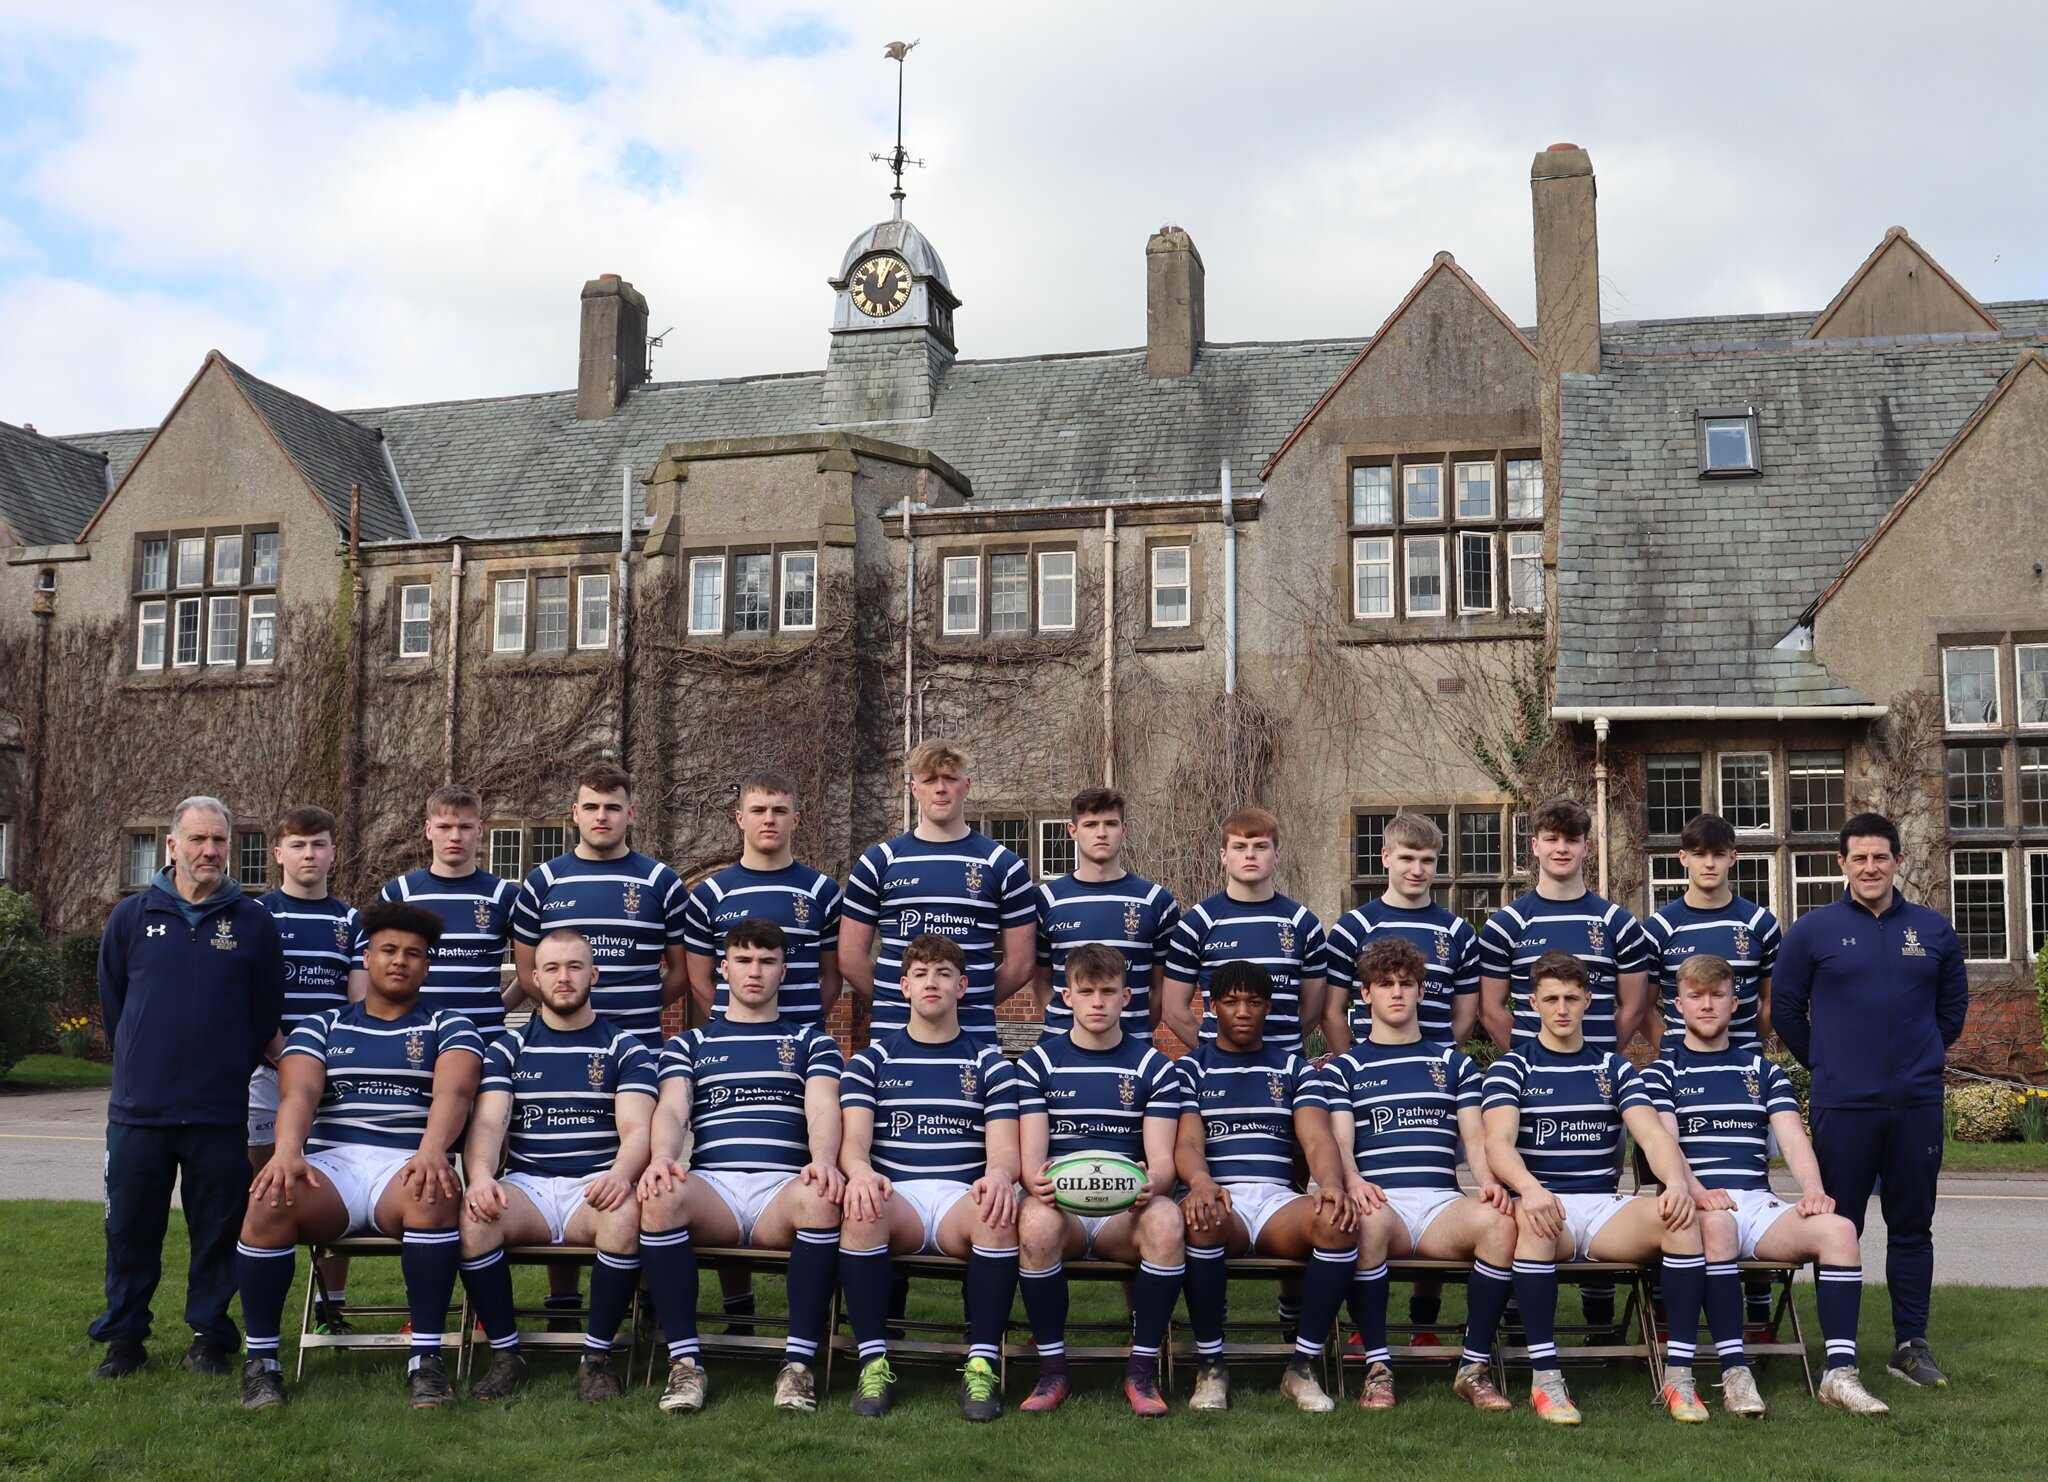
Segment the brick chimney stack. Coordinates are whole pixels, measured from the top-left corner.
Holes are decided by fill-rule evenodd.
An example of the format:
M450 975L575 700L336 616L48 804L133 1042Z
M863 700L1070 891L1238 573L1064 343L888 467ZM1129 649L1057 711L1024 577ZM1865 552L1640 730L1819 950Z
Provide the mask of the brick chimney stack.
M1182 377L1190 373L1205 335L1205 285L1203 261L1189 234L1177 225L1168 224L1148 240L1146 251L1148 301L1147 318L1148 375L1154 379Z
M643 296L617 274L605 274L586 283L582 288L576 416L580 421L611 416L633 388L646 380L648 307Z

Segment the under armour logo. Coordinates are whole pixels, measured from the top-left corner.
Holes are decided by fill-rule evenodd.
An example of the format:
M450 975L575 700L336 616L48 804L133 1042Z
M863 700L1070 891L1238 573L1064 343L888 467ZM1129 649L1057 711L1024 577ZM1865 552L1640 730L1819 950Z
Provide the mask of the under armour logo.
M168 925L147 925L144 933L149 937L167 936Z

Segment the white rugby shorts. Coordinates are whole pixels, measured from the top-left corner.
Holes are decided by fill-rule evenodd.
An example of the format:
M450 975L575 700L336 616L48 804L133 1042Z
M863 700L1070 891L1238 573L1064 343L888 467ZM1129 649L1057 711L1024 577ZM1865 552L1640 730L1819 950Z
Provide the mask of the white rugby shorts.
M279 1101L279 1083L277 1069L260 1062L253 1072L249 1083L248 1128L247 1142L251 1146L272 1146L275 1142L275 1124Z
M740 1245L752 1245L754 1228L767 1206L781 1190L798 1177L798 1173L782 1170L763 1171L690 1169L687 1176L703 1180L716 1193L732 1214L738 1227Z
M585 1190L600 1174L577 1177L560 1177L509 1172L500 1181L523 1192L549 1226L552 1244L566 1243L566 1226L577 1210L585 1206Z
M1793 1207L1768 1190L1728 1190L1735 1204L1732 1213L1736 1222L1739 1242L1738 1259L1755 1260L1756 1246L1765 1233Z
M1557 1197L1563 1209L1567 1226L1575 1239L1574 1260L1589 1260L1592 1243L1605 1224L1630 1202L1631 1196L1621 1194L1559 1193Z
M1231 1199L1234 1213L1242 1220L1248 1233L1252 1250L1256 1252L1263 1229L1278 1212L1296 1199L1305 1197L1290 1185L1273 1182L1244 1182L1225 1185Z
M1430 1225L1445 1209L1465 1196L1458 1189L1392 1188L1383 1190L1387 1198L1388 1206L1403 1222L1408 1232L1411 1250L1419 1248L1424 1233Z
M892 1180L892 1196L903 1199L918 1215L923 1228L923 1242L920 1254L939 1254L938 1234L941 1225L948 1214L970 1191L970 1184L946 1179L920 1179L916 1180Z
M374 1213L384 1191L417 1150L407 1151L368 1146L346 1145L306 1153L306 1161L328 1181L345 1204L349 1223L344 1235L354 1235L374 1228Z

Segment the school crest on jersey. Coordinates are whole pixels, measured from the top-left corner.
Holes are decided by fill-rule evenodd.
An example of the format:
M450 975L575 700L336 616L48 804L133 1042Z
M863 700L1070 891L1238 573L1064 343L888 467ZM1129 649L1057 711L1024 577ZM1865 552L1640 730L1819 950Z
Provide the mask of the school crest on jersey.
M1450 957L1450 942L1447 934L1437 933L1435 940L1435 955L1439 965L1447 965Z
M1751 938L1747 924L1738 924L1734 927L1733 936L1733 946L1738 955L1747 956L1751 949Z
M1275 1106L1285 1105L1286 1084L1285 1079L1279 1072L1269 1074L1268 1087L1270 1098Z
M976 1067L970 1063L961 1067L959 1082L963 1094L970 1097L977 1095L979 1083Z
M1586 929L1587 940L1589 948L1592 952L1598 953L1605 950L1606 942L1606 935L1604 923L1596 921L1589 924Z
M1746 1093L1753 1100L1760 1100L1760 1079L1756 1069L1753 1065L1744 1067L1739 1074Z
M795 895L792 900L792 915L795 925L800 928L808 928L813 909L811 899L805 895Z
M232 928L228 919L224 917L218 919L214 936L211 940L213 947L220 950L233 951L238 945L232 933Z
M488 932L491 927L491 914L490 905L488 901L479 900L475 907L474 915L476 930L480 932Z
M1609 1100L1612 1096L1612 1079L1607 1065L1603 1063L1595 1067L1594 1074L1595 1084L1598 1093L1603 1100Z
M346 952L350 945L350 940L347 922L345 918L336 918L334 922L334 934L337 949Z
M1430 1060L1428 1064L1428 1072L1435 1087L1440 1091L1447 1089L1447 1070L1442 1060Z
M1128 902L1125 907L1123 915L1124 930L1127 938L1135 939L1141 928L1142 920L1140 908L1136 902Z
M622 889L622 904L624 912L628 917L634 917L638 915L641 903L641 892L638 883L628 883Z
M795 1038L787 1037L779 1041L777 1048L778 1059L782 1068L786 1070L794 1068L797 1058L797 1044Z
M1920 941L1917 929L1908 926L1902 933L1903 940L1901 948L1901 955L1918 957L1927 955Z
M1295 933L1292 923L1283 923L1278 929L1278 940L1280 948L1283 953L1291 955L1295 949Z
M1135 1106L1136 1094L1136 1085L1134 1077L1127 1075L1119 1076L1119 1086L1118 1090L1120 1103L1124 1109L1129 1110Z
M593 1054L588 1058L587 1075L589 1084L595 1089L603 1089L606 1077L606 1061L603 1055Z
M416 1070L424 1065L426 1058L426 1049L425 1030L415 1029L408 1032L404 1044L404 1051L409 1064Z
M964 885L968 894L978 896L982 888L984 877L984 866L979 862L972 862L966 865L964 873Z

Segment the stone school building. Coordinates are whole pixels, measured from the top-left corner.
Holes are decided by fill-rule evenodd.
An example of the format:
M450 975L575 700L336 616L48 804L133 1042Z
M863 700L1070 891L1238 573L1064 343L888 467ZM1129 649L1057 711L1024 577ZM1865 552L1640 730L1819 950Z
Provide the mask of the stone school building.
M1632 322L1602 320L1594 171L1586 150L1555 145L1530 170L1536 324L1517 326L1448 251L1417 267L1372 334L1283 343L1214 343L1204 333L1205 262L1189 232L1168 225L1144 243L1144 344L1023 358L973 358L972 284L953 283L934 244L900 215L859 231L831 273L821 370L669 384L647 379L649 305L623 277L584 283L573 369L564 336L562 390L346 411L319 406L214 349L152 427L62 435L0 423L0 871L61 926L90 926L160 864L169 806L188 791L215 791L237 810L239 877L268 882L268 821L285 805L316 800L344 820L339 891L358 899L422 857L420 801L443 780L470 782L488 801L488 868L515 876L565 847L569 777L608 757L638 778L637 844L693 878L734 858L733 784L755 765L787 770L804 791L800 857L842 876L863 846L907 826L901 763L908 743L944 734L974 752L973 820L1048 877L1071 867L1065 805L1078 787L1111 779L1132 797L1131 863L1190 900L1220 887L1214 822L1239 800L1263 802L1283 819L1282 886L1326 920L1379 890L1379 830L1397 809L1425 811L1447 832L1440 895L1475 921L1528 886L1526 808L1561 787L1595 809L1594 885L1642 915L1683 888L1675 835L1702 808L1726 815L1743 839L1737 887L1789 920L1839 892L1832 831L1866 805L1902 820L1908 892L1955 915L1976 989L1962 1062L1999 1074L2040 1069L2031 966L2048 921L2048 300L1982 304L1902 228L1891 228L1816 311Z

